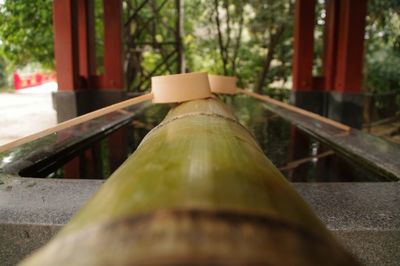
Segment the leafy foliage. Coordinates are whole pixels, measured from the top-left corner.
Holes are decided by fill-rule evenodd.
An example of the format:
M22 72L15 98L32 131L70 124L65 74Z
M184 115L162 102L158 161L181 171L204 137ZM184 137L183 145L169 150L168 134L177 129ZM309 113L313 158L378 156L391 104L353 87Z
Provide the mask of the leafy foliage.
M222 74L235 75L239 76L239 85L247 87L254 87L257 91L261 91L268 84L277 80L286 80L290 75L290 67L292 44L292 25L293 1L288 0L276 1L250 0L246 1L226 0L203 1L198 0L193 4L187 5L185 9L186 15L185 19L187 26L185 30L186 35L185 54L187 56L189 69L200 70L207 70L211 72ZM199 13L199 9L204 11Z
M192 0L184 2L184 28L182 38L187 71L208 71L220 74L232 74L238 76L240 86L253 88L257 91L264 91L271 87L283 86L289 84L291 77L291 63L293 39L293 26L294 0ZM179 39L176 35L177 25L177 16L176 1L156 0L123 0L124 12L124 26L125 62L128 90L138 90L149 86L145 81L152 75L174 73L179 70L176 55L171 55ZM39 0L23 1L5 0L0 7L0 55L15 68L36 61L47 68L54 68L51 0ZM368 90L376 92L400 89L400 0L370 0L367 20L365 54L365 86ZM321 72L321 64L324 12L323 1L317 1L316 41L314 67L315 75ZM96 14L96 51L99 67L102 62L102 1L95 0Z
M369 5L369 15L367 19L366 36L366 75L365 84L369 91L374 92L383 92L395 90L400 90L400 5L400 1L396 0L372 0Z
M0 89L6 85L7 81L6 79L7 79L5 72L6 68L5 62L4 57L3 59L0 55Z
M169 74L180 72L181 67L180 62L180 37L178 31L180 28L178 24L178 9L176 1L162 0L124 0L124 32L123 32L125 47L125 63L126 71L127 89L139 91L149 89L150 77L158 75Z
M32 62L39 62L45 68L54 68L53 43L52 16L52 0L20 1L6 0L0 7L0 37L1 43L0 48L0 52L7 60L15 66L23 66Z

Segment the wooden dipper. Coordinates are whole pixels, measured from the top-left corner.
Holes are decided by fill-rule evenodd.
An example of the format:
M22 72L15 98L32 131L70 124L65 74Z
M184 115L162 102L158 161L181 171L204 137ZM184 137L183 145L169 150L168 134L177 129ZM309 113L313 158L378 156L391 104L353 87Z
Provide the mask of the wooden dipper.
M209 81L212 93L225 94L236 94L237 92L236 81L236 77L232 76L228 76L214 75L209 74Z
M151 77L151 92L137 97L108 106L69 120L60 123L55 126L13 141L6 144L0 147L0 153L20 145L30 142L47 135L52 134L87 121L127 107L152 99L154 103L170 103L181 102L198 99L207 98L211 96L210 87L208 77L208 73L204 72L199 73L190 73Z

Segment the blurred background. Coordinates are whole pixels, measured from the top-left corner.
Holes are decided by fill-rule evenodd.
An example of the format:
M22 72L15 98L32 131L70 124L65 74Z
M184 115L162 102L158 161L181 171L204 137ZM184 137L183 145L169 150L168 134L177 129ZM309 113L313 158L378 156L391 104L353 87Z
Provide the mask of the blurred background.
M184 72L205 71L220 74L237 76L241 86L288 101L293 87L292 71L295 19L295 0L253 0L241 1L229 0L169 0L122 0L122 39L123 91L136 93L148 90L151 76ZM1 94L19 92L15 97L0 98L1 113L6 114L5 101L10 111L11 101L16 101L15 106L25 105L25 111L17 107L23 117L34 112L28 108L30 100L19 102L19 99L39 96L20 96L24 93L44 93L42 104L49 109L40 115L49 117L42 127L46 127L66 118L54 118L50 93L57 90L54 47L55 42L53 16L53 0L16 1L2 0L0 4L0 90ZM400 2L396 0L368 0L364 31L364 43L359 47L363 47L362 82L359 92L364 95L362 110L362 122L354 126L399 143L400 126L397 119L400 102ZM104 73L106 31L104 26L106 6L102 0L77 1L78 9L81 2L88 2L92 11L88 24L92 24L93 32L87 34L95 42L89 52L93 61L91 75L100 76ZM327 39L327 10L331 1L317 0L310 14L314 24L312 75L318 78L324 75L325 43ZM96 83L81 79L78 87L96 87ZM3 136L10 120L0 119ZM15 138L26 133L17 134L12 130ZM41 125L35 122L34 130Z
M142 80L148 78L149 74L157 75L175 73L177 68L183 68L187 71L207 71L230 75L237 75L241 85L263 93L272 88L291 89L291 65L293 41L294 13L294 1L254 0L243 1L225 0L197 0L185 1L180 13L176 1L154 0L143 1L123 0L124 62L126 77L126 89L130 91L140 91L148 89ZM54 71L54 43L51 0L13 1L2 0L0 4L0 83L2 91L13 91L13 73L25 74L37 72L45 73ZM387 92L400 89L400 2L396 0L369 0L365 32L365 43L364 90L371 92ZM315 23L315 59L313 71L316 75L321 74L322 68L323 31L326 16L325 1L318 0ZM95 0L96 58L97 62L102 62L103 36L103 1ZM100 66L96 71L103 72ZM178 52L174 55L170 55L174 51Z

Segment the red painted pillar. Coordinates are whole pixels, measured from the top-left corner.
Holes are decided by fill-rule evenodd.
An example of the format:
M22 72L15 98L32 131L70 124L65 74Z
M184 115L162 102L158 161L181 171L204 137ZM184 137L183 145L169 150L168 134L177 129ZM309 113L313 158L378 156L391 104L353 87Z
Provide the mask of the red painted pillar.
M80 85L79 70L78 34L77 21L77 2L73 0L57 0L53 2L53 17L55 62L57 76L58 90L63 91L73 91L78 89ZM74 158L63 166L65 178L79 178L79 158ZM63 140L63 135L61 131L56 137Z
M122 30L122 1L108 0L103 0L104 18L104 73L101 77L95 78L94 83L92 80L95 75L96 65L94 26L94 5L93 0L58 0L53 2L53 14L55 38L55 53L57 77L60 90L76 90L84 88L111 89L121 90L124 86Z
M53 2L53 21L54 33L55 55L57 78L59 90L68 91L79 88L79 64L77 22L76 18L77 12L77 4L75 0L58 0Z
M310 156L310 138L308 137L295 126L291 125L290 128L290 139L288 155L288 162L290 162L305 158ZM295 182L302 182L307 181L308 171L308 166L301 165L293 169L288 171L287 175L290 181Z
M298 91L311 91L313 87L312 80L313 51L314 41L315 8L315 0L296 0L295 7L295 17L294 40L293 63L292 75L293 77L293 90Z
M110 164L110 168L111 172L113 172L126 160L128 153L128 135L126 127L124 127L117 130L111 134L108 138L109 144Z
M338 38L337 51L336 80L334 85L337 92L361 92L363 75L362 75L364 51L365 17L366 19L367 5L367 0L356 0L358 1L340 0L340 7L339 30Z
M124 86L123 63L122 26L122 0L103 0L104 8L104 66L103 87L109 89L122 89Z
M100 106L114 103L115 99L123 99L122 91L124 84L122 45L122 0L103 0L104 20L104 75L96 77L95 32L94 9L94 0L54 0L53 5L54 35L57 78L60 92L56 93L54 97L58 112L58 120L63 121L84 113ZM79 178L85 165L92 160L92 152L84 152L79 158L75 158L64 166L66 177L72 177ZM114 134L110 139L110 145L120 153L112 152L112 163L116 165L122 161L125 142L121 129L118 134ZM95 89L97 91L80 91L87 88ZM111 93L102 89L114 89Z
M63 177L69 179L79 179L80 177L80 157L76 156L63 165ZM57 140L62 143L66 139L72 134L73 130L74 129L67 129L57 133Z
M96 74L96 66L95 43L95 38L94 5L93 0L78 0L78 31L79 41L78 39L79 47L79 70L81 78L85 81L84 88L92 88L90 81L91 76Z
M63 174L64 172L63 178L70 179L80 179L80 164L81 162L79 157L74 157L73 159L66 163L63 167Z
M117 90L122 90L124 87L123 60L122 27L122 1L110 0L103 0L104 8L104 73L102 79L102 88ZM121 128L109 136L110 162L110 168L113 172L127 158L127 135L126 128Z
M326 3L326 13L324 39L324 57L323 64L324 82L325 80L324 89L327 91L335 90L334 89L336 74L337 52L337 44L339 25L340 1L336 0L328 0Z

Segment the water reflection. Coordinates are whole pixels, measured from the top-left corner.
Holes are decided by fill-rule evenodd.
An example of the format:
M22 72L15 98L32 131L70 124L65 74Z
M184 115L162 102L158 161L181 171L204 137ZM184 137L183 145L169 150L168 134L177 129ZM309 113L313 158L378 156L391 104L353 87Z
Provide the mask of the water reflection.
M327 146L310 137L294 126L266 109L263 103L245 96L236 96L232 97L224 97L223 100L230 106L241 123L247 127L256 138L265 154L290 181L299 182L314 182L381 181L380 177L340 157ZM116 131L84 151L67 163L60 169L53 173L48 177L81 178L107 178L138 146L146 134L154 127L160 123L167 113L171 106L165 105L151 105L143 110L140 114L136 116L130 124Z
M245 96L235 96L232 101L232 107L241 123L245 125L253 132L265 154L290 181L297 182L333 182L382 181L383 179L379 176L366 170L362 167L352 163L337 154L327 146L321 143L303 132L296 127L265 108L265 104Z

